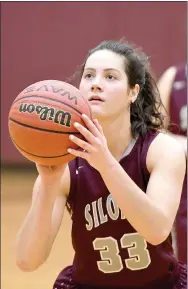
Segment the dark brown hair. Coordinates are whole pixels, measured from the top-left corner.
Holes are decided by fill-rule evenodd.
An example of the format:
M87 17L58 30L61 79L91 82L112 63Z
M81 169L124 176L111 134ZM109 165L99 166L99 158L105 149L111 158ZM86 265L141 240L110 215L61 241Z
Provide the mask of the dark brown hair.
M129 88L133 88L137 83L140 87L140 91L138 96L135 102L131 104L130 108L131 120L131 126L132 134L134 137L146 135L147 131L160 129L164 129L163 118L161 111L162 101L161 101L158 89L150 68L148 57L139 49L135 47L126 41L123 40L119 41L108 40L110 41L104 41L94 48L89 51L87 56L85 60L73 76L72 81L76 80L80 82L84 70L85 64L89 56L90 56L95 52L101 50L108 50L113 52L124 57L125 61L125 72L128 78Z

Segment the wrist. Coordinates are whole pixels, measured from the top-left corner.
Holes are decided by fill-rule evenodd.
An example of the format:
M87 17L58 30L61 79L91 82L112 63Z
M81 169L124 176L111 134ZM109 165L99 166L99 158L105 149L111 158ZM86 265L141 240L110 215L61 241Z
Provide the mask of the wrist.
M41 185L47 187L51 187L56 186L56 185L61 183L61 177L57 176L59 177L54 177L50 176L46 177L45 175L43 178L43 176L39 174L40 181Z
M119 164L115 158L110 154L109 154L106 161L102 163L104 164L102 165L101 166L99 170L99 174L100 172L101 176L105 176L106 175L110 173L108 172L114 171L114 170L118 165Z
M42 179L40 176L40 185L41 191L45 193L46 194L53 195L57 193L55 192L59 193L61 181L60 179L54 180L55 179L48 180Z

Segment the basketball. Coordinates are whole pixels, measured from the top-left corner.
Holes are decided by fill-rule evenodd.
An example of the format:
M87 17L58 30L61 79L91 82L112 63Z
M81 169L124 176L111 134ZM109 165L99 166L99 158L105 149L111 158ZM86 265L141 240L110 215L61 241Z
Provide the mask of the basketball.
M45 80L34 83L26 88L17 96L12 105L9 112L8 124L10 137L13 143L20 153L29 160L44 165L56 165L65 163L75 158L75 157L67 152L67 148L79 149L79 147L69 140L69 135L73 134L82 139L84 138L73 125L75 121L85 126L81 116L84 112L91 120L92 118L91 111L88 102L83 97L77 88L65 82L54 80Z

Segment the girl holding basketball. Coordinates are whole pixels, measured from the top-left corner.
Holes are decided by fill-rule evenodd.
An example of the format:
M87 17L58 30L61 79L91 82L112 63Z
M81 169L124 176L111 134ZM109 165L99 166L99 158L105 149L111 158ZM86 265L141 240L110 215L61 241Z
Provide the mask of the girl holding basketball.
M37 164L39 175L34 186L32 204L23 225L18 234L17 241L17 264L22 270L31 271L43 264L49 255L63 216L64 209L66 204L72 215L72 240L75 253L73 265L66 268L60 273L54 285L54 289L72 288L79 289L84 288L165 289L186 289L186 266L177 261L174 255L171 242L171 230L178 209L185 172L185 157L182 148L174 139L162 132L163 120L159 111L161 103L155 83L150 73L146 57L127 43L110 41L105 41L90 51L81 69L81 78L79 88L82 94L90 104L94 119L93 123L88 117L83 115L86 127L75 122L76 129L84 136L84 140L79 139L75 136L70 135L70 139L82 149L78 150L68 149L76 158L67 164L51 167L42 166Z

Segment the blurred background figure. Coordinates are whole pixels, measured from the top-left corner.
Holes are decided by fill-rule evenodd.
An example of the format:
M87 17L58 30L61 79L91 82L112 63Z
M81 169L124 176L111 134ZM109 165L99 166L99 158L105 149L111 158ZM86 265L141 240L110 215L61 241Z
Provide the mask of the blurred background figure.
M164 111L166 126L168 126L169 131L182 145L185 151L186 157L187 159L187 67L186 63L182 63L182 64L175 66L170 67L163 73L158 82L158 86L163 103L167 111ZM174 228L174 238L175 248L178 258L185 263L187 262L187 174L185 177L182 194L181 200Z

